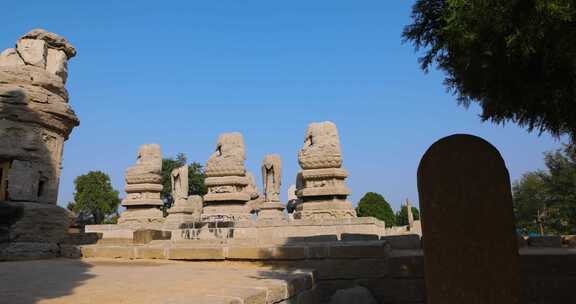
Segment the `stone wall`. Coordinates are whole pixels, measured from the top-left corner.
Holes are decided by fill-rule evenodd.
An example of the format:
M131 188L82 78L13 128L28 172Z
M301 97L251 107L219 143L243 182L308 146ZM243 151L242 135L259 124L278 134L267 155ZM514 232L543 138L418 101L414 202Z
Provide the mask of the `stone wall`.
M310 237L291 238L280 244L267 244L244 240L231 240L225 243L218 241L179 241L153 240L147 244L117 243L105 243L80 247L82 252L76 252L77 256L105 258L151 259L168 259L172 260L224 262L229 261L256 263L270 266L275 270L300 269L315 270L316 285L325 303L338 290L358 286L366 287L380 303L392 304L425 303L424 262L420 236L415 235L387 236L376 239L372 236L353 234L344 234L339 237L335 235L322 235ZM576 252L567 248L557 248L528 246L520 249L522 286L522 304L575 303L576 299L570 288L576 281Z

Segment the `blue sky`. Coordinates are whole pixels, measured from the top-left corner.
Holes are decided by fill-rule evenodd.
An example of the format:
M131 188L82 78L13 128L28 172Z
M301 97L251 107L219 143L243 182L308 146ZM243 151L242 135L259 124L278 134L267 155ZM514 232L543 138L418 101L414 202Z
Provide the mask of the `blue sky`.
M244 1L232 0L210 1L35 1L10 1L4 4L0 48L12 47L18 37L31 29L39 27L58 33L69 39L78 48L78 56L69 63L69 82L70 102L82 122L65 145L59 204L64 205L73 198L73 178L91 170L100 170L109 174L116 189L123 190L123 171L134 163L138 147L145 143L160 143L164 156L173 156L182 151L189 159L204 163L214 149L218 133L242 131L247 147L247 168L259 176L259 164L266 153L279 153L283 161L283 199L298 170L297 153L301 147L308 122L333 120L339 128L345 167L350 173L348 183L352 191L351 200L355 204L366 191L382 193L396 210L406 197L417 203L416 170L422 154L437 139L455 133L468 133L484 137L500 150L515 181L523 172L543 168L542 152L560 147L560 142L545 134L540 136L510 124L503 126L480 122L478 107L462 108L442 85L443 75L435 70L426 75L420 70L412 46L401 42L401 29L408 23L412 1L392 1L372 0L360 1Z

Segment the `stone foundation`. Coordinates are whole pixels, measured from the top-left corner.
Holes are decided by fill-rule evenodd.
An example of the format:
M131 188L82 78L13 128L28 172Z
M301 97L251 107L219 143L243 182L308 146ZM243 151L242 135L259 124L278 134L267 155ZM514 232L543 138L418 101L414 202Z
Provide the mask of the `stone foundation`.
M70 213L65 209L56 205L31 202L0 202L0 260L44 258L57 257L59 253L58 243L67 237L67 231L72 219Z

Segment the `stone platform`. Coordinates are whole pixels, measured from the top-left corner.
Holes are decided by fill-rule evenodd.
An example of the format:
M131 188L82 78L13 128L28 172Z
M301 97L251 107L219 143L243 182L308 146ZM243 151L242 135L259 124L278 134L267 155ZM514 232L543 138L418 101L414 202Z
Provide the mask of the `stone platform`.
M204 304L217 304L248 303L252 304L283 303L313 304L319 303L314 286L314 272L305 270L293 269L280 269L243 263L214 263L202 262L192 263L169 261L140 261L89 259L78 260L58 259L56 260L44 260L0 263L0 293L2 297L1 303L21 304L38 303L146 303L155 304L160 303L181 304L185 303Z
M270 242L283 243L288 241L292 238L323 236L329 235L334 236L335 240L342 239L342 234L350 234L373 235L375 239L388 234L390 230L386 229L383 221L370 217L362 217L358 218L328 219L315 220L311 219L293 220L249 220L237 222L223 222L191 224L179 229L168 229L160 225L150 225L148 229L171 231L173 241L186 240L201 240L224 239L245 240L257 240L265 243ZM102 233L102 239L131 239L135 229L128 226L118 225L87 225L84 231L92 233Z

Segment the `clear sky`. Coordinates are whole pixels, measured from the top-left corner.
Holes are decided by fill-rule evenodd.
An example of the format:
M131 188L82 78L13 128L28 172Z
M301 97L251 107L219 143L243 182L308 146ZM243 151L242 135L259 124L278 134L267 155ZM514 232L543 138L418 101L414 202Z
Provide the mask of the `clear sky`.
M100 170L109 174L116 189L123 191L123 175L126 168L134 164L138 148L143 143L160 143L164 156L173 156L182 151L189 159L204 163L214 149L218 134L233 131L242 132L247 146L247 168L255 173L260 182L260 162L266 153L280 153L283 163L283 199L298 170L297 153L301 147L308 122L331 120L337 124L354 204L368 191L380 192L396 210L406 197L417 203L416 170L422 154L437 139L455 133L468 133L484 137L500 150L515 181L523 172L543 168L542 152L560 147L560 142L545 134L540 136L510 124L500 126L479 122L479 107L464 108L459 106L442 84L443 75L435 70L426 75L420 70L412 46L401 42L401 29L408 23L412 1L399 0L331 1L220 0L216 1L57 1L32 0L3 2L2 27L0 34L0 49L12 47L16 39L29 30L39 27L58 33L70 40L78 48L78 56L70 62L68 87L72 106L82 122L65 145L59 204L64 205L73 198L73 178L91 170Z

